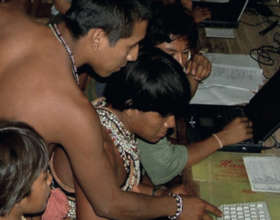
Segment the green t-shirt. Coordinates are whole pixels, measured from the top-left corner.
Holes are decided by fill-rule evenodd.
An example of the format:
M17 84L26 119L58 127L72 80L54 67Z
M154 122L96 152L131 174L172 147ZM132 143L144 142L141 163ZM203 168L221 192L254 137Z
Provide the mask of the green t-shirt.
M148 143L138 138L138 148L140 152L140 159L141 163L147 174L150 178L154 185L164 184L168 182L178 175L181 174L186 164L188 155L187 147L183 145L175 145L170 143L167 139L168 138L164 138L155 144Z

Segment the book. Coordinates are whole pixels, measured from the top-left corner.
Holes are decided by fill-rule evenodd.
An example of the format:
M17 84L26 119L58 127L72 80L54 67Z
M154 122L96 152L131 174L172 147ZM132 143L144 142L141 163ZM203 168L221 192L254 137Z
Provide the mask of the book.
M259 66L257 62L252 59L249 55L237 54L206 53L205 55L209 60L212 64L212 70L209 77L202 81L199 86L197 91L195 95L191 100L191 104L207 104L228 105L243 104L248 103L253 96L259 89L261 85L263 85L265 79L263 75L263 70Z

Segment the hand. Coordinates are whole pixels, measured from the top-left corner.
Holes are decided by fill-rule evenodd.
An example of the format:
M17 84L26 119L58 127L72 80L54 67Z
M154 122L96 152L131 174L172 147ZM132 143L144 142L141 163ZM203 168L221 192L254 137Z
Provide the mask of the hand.
M224 129L216 134L221 140L224 146L227 145L234 144L250 138L252 138L253 134L252 123L253 122L249 121L247 117L237 117L239 118L235 118L234 120L224 127Z
M191 75L193 76L195 80L200 81L206 78L210 75L211 69L211 64L209 60L204 56L201 54L195 54L192 59L192 60L189 61L186 66L186 73Z
M183 196L183 211L181 215L180 215L178 219L185 220L189 219L192 220L209 220L213 219L209 216L209 212L217 216L221 216L223 214L222 213L219 209L205 201L200 199L196 197L191 197Z
M205 8L195 7L192 12L192 15L195 23L199 23L206 19L212 18L211 17L211 11L210 13L209 9Z
M183 6L184 7L191 11L192 11L192 0L181 0L181 3Z

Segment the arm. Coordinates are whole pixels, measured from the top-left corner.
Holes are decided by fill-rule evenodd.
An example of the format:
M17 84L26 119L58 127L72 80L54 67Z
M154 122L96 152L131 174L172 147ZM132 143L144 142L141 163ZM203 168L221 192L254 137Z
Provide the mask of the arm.
M193 7L192 14L192 15L194 19L195 23L199 23L206 19L210 19L211 17L211 10L210 12L208 8L204 8L196 7L194 9Z
M77 182L75 182L76 203L76 216L77 220L88 220L86 219L95 220L104 220L107 218L100 217L96 215L95 211L90 204L90 203L86 197L82 190ZM102 199L101 197L100 199Z
M221 141L223 145L224 146L240 142L241 141L251 138L253 132L251 122L249 122L247 118L243 117L245 118L237 118L227 125L224 129L217 133L216 134ZM187 162L186 167L189 167L205 158L220 148L220 144L219 143L214 136L212 136L202 141L191 144L188 146L189 158Z
M138 146L140 153L141 162L143 166L154 185L164 184L168 182L181 173L187 171L189 167L198 162L202 160L220 148L219 144L215 138L211 136L205 140L191 144L186 147L182 145L175 145L170 143L166 138L162 140L156 144L151 144L141 140L138 141ZM221 140L224 146L227 145L240 142L241 141L252 137L252 130L251 125L247 118L237 118L230 123L221 131L216 134Z
M184 7L191 11L192 11L192 0L181 0L181 3L183 6Z
M126 192L122 192L102 146L103 144L101 129L97 116L91 105L85 100L81 102L70 100L58 100L55 102L56 106L61 111L44 111L46 120L43 128L49 125L48 135L51 142L61 143L64 147L70 159L75 178L81 189L78 193L83 192L90 205L98 216L116 219L150 219L164 216L173 215L176 211L176 204L174 198L168 197L157 197L147 196L140 194ZM197 220L199 216L206 214L207 210L219 214L221 213L215 207L200 199L191 197L184 197L184 209L182 217ZM74 100L77 98L71 96Z

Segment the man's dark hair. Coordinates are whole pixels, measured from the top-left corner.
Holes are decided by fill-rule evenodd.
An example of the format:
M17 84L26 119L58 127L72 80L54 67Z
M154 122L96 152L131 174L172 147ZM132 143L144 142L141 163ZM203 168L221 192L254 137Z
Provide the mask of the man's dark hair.
M48 155L46 143L43 139L33 128L22 122L13 122L0 120L0 125L0 196L0 216L4 216L8 214L14 206L17 203L30 194L32 185L42 171L46 171L48 163Z
M126 38L131 36L134 24L139 21L146 20L150 20L151 16L150 4L145 0L73 0L72 4L70 8L66 13L64 17L65 22L67 26L75 38L78 38L88 33L89 30L93 28L101 28L108 36L111 45L113 45L121 38Z
M180 116L185 115L188 109L188 104L191 96L190 93L190 85L181 67L175 59L159 49L154 47L148 48L141 48L138 59L134 62L130 62L120 71L112 76L106 87L104 94L108 104L112 104L112 107L121 111L127 109L137 109L144 112L151 111L157 112L164 116L171 115Z
M165 5L159 2L152 3L153 18L149 23L147 33L143 43L153 46L166 42L170 42L173 40L169 37L172 35L185 38L188 40L189 46L191 49L195 49L197 47L198 35L198 31L197 26L194 21L192 16L187 12L185 8L183 8L181 4L171 4Z

